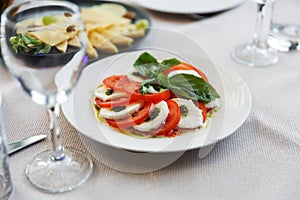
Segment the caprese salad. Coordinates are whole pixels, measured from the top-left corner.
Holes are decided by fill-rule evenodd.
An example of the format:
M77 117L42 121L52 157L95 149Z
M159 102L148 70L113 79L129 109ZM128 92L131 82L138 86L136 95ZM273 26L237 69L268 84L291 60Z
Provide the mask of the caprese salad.
M206 75L197 68L189 64L180 61L175 58L164 60L160 62L153 56L147 52L143 52L133 64L133 69L125 74L106 77L96 89L93 98L93 106L98 120L106 123L111 127L123 133L141 137L172 137L180 135L191 130L199 129L205 125L208 114L220 106L220 96L211 84L210 84Z

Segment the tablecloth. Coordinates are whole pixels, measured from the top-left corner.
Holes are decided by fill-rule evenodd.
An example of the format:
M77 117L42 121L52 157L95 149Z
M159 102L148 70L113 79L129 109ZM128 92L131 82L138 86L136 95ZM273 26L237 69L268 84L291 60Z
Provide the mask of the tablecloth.
M145 11L150 14L154 26L160 26L174 29L187 35L203 46L216 64L226 69L235 71L247 84L251 91L253 103L250 115L242 126L231 136L217 143L205 158L199 159L197 150L185 152L180 158L165 168L156 171L145 173L129 173L116 170L93 157L95 168L93 175L87 182L70 192L59 194L49 194L41 192L30 185L25 179L24 172L26 164L35 154L51 147L50 139L37 144L10 156L10 167L14 190L11 199L21 200L36 199L46 200L115 199L151 200L156 199L172 200L183 199L227 200L300 200L300 124L300 52L280 53L280 61L273 66L261 68L250 68L239 64L232 60L230 55L234 47L242 43L251 41L254 29L256 6L253 1L247 1L246 3L238 7L204 20L197 21L181 15L162 14L152 11ZM3 94L3 100L2 111L4 118L8 143L36 134L49 134L46 107L36 105L9 76L4 67L0 66L0 90ZM78 148L87 151L79 132L69 124L65 117L61 114L62 139L65 145Z

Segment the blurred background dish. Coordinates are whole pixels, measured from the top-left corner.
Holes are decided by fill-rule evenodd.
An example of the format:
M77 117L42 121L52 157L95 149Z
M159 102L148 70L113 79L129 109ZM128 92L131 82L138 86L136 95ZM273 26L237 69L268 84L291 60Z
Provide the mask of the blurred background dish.
M218 12L230 9L242 4L247 0L194 0L176 1L176 3L172 0L147 0L149 1L141 0L131 0L134 2L140 5L145 8L156 11L171 13L184 14L199 13L197 14L204 13L211 13Z
M79 6L81 10L81 14L86 27L86 31L90 44L88 47L87 52L89 56L89 64L99 59L105 58L105 57L133 49L134 47L148 35L150 29L147 28L151 26L151 20L146 12L136 7L119 2L112 1L82 0L70 0Z

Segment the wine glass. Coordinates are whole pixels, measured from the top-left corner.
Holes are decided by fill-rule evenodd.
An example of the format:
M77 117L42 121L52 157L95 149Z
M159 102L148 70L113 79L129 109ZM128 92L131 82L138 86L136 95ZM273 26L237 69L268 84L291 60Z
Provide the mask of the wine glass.
M93 171L93 164L91 159L82 151L72 148L66 148L62 146L59 124L60 103L65 102L79 78L82 69L86 63L87 59L85 53L87 42L86 35L83 30L83 24L80 18L80 12L78 6L70 2L50 0L34 0L13 5L4 11L2 15L1 34L1 48L6 67L10 73L16 78L22 87L35 103L47 106L50 123L50 129L53 148L38 154L28 163L25 172L26 177L32 185L44 191L53 193L71 190L86 181Z
M235 60L242 64L252 67L263 66L274 64L278 61L278 57L276 51L270 48L267 43L267 39L269 31L270 25L271 16L272 8L272 4L273 0L253 0L257 2L257 13L256 30L254 34L253 40L251 44L246 44L239 46L233 51L232 56Z
M268 39L268 44L273 48L279 51L286 52L296 50L300 50L300 24L299 19L300 15L299 11L300 7L300 2L291 0L274 0L273 7L273 11L270 31ZM288 11L288 15L286 14Z

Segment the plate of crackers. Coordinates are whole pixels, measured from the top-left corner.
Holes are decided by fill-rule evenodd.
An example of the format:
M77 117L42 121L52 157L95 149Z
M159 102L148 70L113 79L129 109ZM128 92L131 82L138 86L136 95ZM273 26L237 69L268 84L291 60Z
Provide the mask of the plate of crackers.
M110 1L99 1L71 0L80 7L81 12L81 16L85 26L85 31L88 37L88 41L87 54L89 58L89 62L92 62L102 58L132 49L148 34L151 21L147 13L140 9L123 3Z

